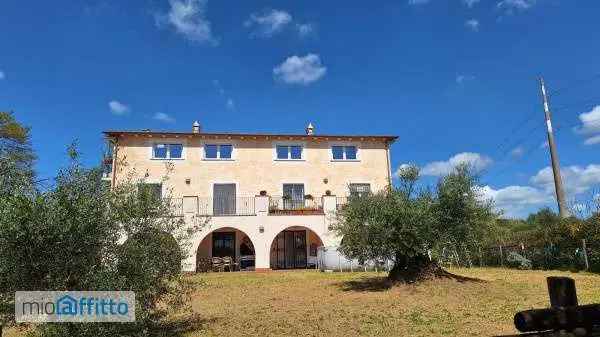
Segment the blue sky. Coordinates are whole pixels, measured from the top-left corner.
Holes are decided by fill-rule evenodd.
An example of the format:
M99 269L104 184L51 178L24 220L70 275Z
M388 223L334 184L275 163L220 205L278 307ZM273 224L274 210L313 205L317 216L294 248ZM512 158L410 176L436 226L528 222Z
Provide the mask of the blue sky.
M591 198L600 181L600 125L600 107L599 19L600 2L593 0L385 0L374 3L362 1L245 1L215 0L47 1L24 5L22 1L5 0L0 3L3 25L0 34L3 50L0 60L0 110L13 110L19 120L32 127L33 144L39 158L36 168L40 178L52 177L66 162L65 147L76 138L86 164L97 164L103 145L101 131L108 129L139 129L190 130L192 121L198 119L206 131L301 133L309 120L315 124L317 133L352 134L391 134L401 136L392 151L393 170L408 162L422 166L426 184L432 184L456 163L465 161L480 169L484 194L495 197L497 206L509 216L521 216L544 205L554 206L551 178L537 78L543 74L551 92L559 152L570 200Z

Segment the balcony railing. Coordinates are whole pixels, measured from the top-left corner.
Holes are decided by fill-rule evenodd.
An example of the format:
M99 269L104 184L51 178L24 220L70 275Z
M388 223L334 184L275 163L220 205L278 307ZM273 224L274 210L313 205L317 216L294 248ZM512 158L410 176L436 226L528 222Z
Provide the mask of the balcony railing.
M271 196L269 204L269 213L272 214L291 215L306 214L323 214L323 207L322 198L310 198L294 199L289 197L279 196Z
M336 210L341 210L348 202L349 197L336 197Z
M255 197L225 197L223 198L199 198L198 203L198 214L206 216L222 216L251 215L255 215Z
M255 197L217 198L208 198L186 197L184 198L175 198L165 199L165 202L169 202L175 216L182 216L185 214L205 216L238 216L243 215L247 216L251 215L255 215Z

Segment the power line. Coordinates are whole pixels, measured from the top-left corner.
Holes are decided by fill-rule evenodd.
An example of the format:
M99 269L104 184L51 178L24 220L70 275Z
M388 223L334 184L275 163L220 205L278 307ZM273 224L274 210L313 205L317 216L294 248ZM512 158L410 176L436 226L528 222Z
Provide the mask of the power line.
M549 92L548 96L552 98L560 95L573 89L582 87L596 80L600 79L600 73L596 73L598 74L595 74L591 77L585 79L581 79L576 81L571 85L560 88Z

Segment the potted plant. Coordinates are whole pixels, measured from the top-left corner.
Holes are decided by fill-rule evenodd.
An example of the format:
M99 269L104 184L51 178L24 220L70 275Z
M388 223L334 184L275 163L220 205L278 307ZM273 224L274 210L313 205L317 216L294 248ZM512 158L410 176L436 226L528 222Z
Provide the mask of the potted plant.
M330 190L326 190L325 193L326 196L331 196L331 191Z
M261 190L259 193L260 196L265 196L267 195L267 191L265 190Z

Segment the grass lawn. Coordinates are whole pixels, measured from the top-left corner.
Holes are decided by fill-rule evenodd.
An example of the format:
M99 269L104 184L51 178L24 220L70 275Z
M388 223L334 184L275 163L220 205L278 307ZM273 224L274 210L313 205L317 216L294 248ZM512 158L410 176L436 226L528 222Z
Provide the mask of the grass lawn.
M524 271L484 268L450 270L455 273L484 280L480 283L471 282L461 283L451 280L436 280L417 285L386 286L383 273L321 273L313 271L299 271L260 273L229 273L196 275L191 278L200 284L191 303L192 309L204 321L185 336L276 336L289 335L312 336L486 336L516 332L511 321L516 311L536 307L544 307L548 305L545 277L552 275L567 275L575 278L581 303L600 302L600 275L562 272Z
M600 275L551 271L524 271L488 268L469 269L452 269L453 273L481 279L485 282L459 282L452 280L435 280L416 285L387 286L384 273L322 273L314 271L291 271L260 273L210 273L191 276L191 280L199 284L190 304L195 320L189 314L172 316L173 326L179 329L173 336L395 336L486 336L515 333L512 322L515 311L536 307L548 306L545 277L553 275L566 275L575 278L580 303L600 303Z

